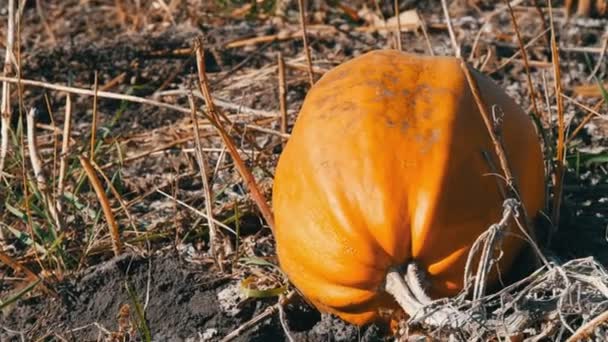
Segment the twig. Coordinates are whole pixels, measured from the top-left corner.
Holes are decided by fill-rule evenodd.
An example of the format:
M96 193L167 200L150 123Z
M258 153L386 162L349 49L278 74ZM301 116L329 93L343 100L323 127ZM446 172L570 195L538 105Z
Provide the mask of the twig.
M306 59L308 66L308 72L309 80L311 87L314 83L314 77L311 56L308 41L306 30L306 16L305 11L304 0L298 0L300 23L302 32L302 36L305 53Z
M112 243L112 248L115 256L119 256L122 251L122 245L118 226L104 189L98 177L97 176L93 167L87 158L79 156L80 163L85 171L102 207L103 212L107 222Z
M394 0L394 10L397 22L396 43L397 50L402 51L401 29L400 9L399 8L399 0Z
M566 342L574 342L582 340L593 334L593 331L600 325L608 321L608 311L604 311L604 312L597 316L595 318L583 325L578 329L575 332Z
M281 134L287 134L287 114L286 91L285 66L283 56L281 52L279 52L277 57L278 63L278 74L279 96L279 100L281 116Z
M284 332L289 342L295 342L295 341L290 332L289 326L288 325L284 308L285 302L286 302L285 297L282 293L279 297L278 307L279 313L279 319Z
M446 0L441 0L443 10L446 21L451 42L455 51L455 56L460 59L461 54L460 47L458 43L457 42L456 38L449 13L449 12Z
M574 130L570 134L566 140L565 144L567 147L570 143L576 136L584 127L594 116L603 117L598 111L605 101L603 97L594 107L595 108L590 108L567 96L562 94L563 97L572 102L576 105L588 111L588 113Z
M8 150L10 118L11 113L10 92L10 85L8 81L3 80L2 89L2 100L0 106L1 125L0 138L0 176L2 176L4 169L5 160ZM4 76L8 76L13 71L12 64L14 58L12 55L15 36L15 30L14 26L15 22L15 0L8 0L8 22L7 27L6 50L3 69Z
M527 53L520 32L514 12L508 0L503 0L508 8L519 45L523 60L526 71L527 81L528 81L529 95L534 109L534 113L537 117L542 118L542 114L539 110L536 99L536 93L534 90L534 86L531 77L530 70Z
M274 314L274 313L278 311L280 306L284 305L292 299L295 295L295 291L291 291L285 295L283 303L279 302L271 306L267 307L264 311L243 324L220 340L220 342L227 342L232 340L236 338L254 327L258 324Z
M206 74L204 59L204 51L201 40L198 40L196 46L196 58L200 88L206 102L208 111L206 115L209 121L214 125L221 137L235 163L236 167L244 181L246 187L249 191L252 198L272 231L274 231L274 219L271 211L264 197L261 192L253 175L247 167L238 152L231 138L226 131L220 121L219 114L214 104L210 91Z

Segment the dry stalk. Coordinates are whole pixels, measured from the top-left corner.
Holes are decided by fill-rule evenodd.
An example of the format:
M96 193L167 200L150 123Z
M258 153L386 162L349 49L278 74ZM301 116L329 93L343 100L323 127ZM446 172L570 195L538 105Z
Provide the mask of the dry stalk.
M42 23L49 36L50 40L50 42L54 44L56 42L56 38L54 33L50 25L49 24L40 0L36 0L36 9Z
M103 171L98 164L93 161L89 161L93 167L102 177L108 186L113 195L118 201L128 220L135 233L139 235L139 232L136 227L135 222L128 209L127 204L122 197L111 181L106 175Z
M195 208L180 200L175 196L170 195L163 191L157 188L152 191L162 195L171 200L176 204L178 204L190 210L194 213L203 218L207 220L213 220L214 224L228 231L236 236L236 232L231 228L220 221L214 218L209 216L201 211ZM191 174L187 176L192 176Z
M98 95L98 73L99 72L95 71L94 78L94 84L93 103L92 122L90 142L90 150L89 159L94 162L95 153L96 135L97 127L97 123L98 99L97 101Z
M68 92L66 95L65 114L63 131L62 142L62 146L60 158L59 176L57 194L58 209L61 211L61 199L63 195L65 187L65 179L67 168L67 162L69 150L69 146L71 133L71 127L72 105L71 96Z
M536 10L541 21L542 26L543 30L543 35L545 38L545 42L548 46L550 40L548 36L546 36L546 34L549 30L543 11L538 2L538 0L533 0L533 4Z
M32 108L28 113L26 122L27 126L27 136L28 150L33 171L39 188L43 191L46 187L46 178L43 173L42 168L42 163L38 154L37 144L36 140L35 131L35 121L36 109Z
M198 40L195 48L196 52L196 59L198 72L199 84L207 106L208 112L204 113L209 121L214 125L221 137L235 163L236 167L244 181L246 187L249 191L253 199L270 228L274 232L274 219L271 211L252 173L247 167L239 154L237 149L231 138L224 128L220 121L220 117L211 95L205 69L204 56L204 51L202 41Z
M466 62L461 57L461 67L486 128L495 150L503 175L508 187L507 198L516 199L516 203L510 203L511 209L506 208L503 217L508 216L512 216L514 212L521 214L521 220L515 216L515 223L520 227L522 232L534 249L536 258L535 263L541 262L546 263L546 260L536 244L536 232L529 227L529 219L526 208L521 201L518 184L513 176L500 136L500 126L493 122L482 97L477 84ZM475 294L478 299L483 296L485 288L485 280L481 277L489 272L488 263L491 261L489 252L493 247L496 231L490 227L489 239L486 239L486 245L483 252L478 269L478 274L475 285ZM469 254L469 258L476 252L472 248ZM468 274L465 269L465 281Z
M278 76L279 96L279 100L281 116L281 126L280 124L282 134L287 134L287 112L286 89L285 65L282 53L280 51L277 56L278 64Z
M127 95L99 90L96 94L94 90L53 84L39 81L24 79L20 79L12 77L0 76L0 81L16 84L26 85L81 95L92 96L97 95L98 98L102 98L120 100L174 110L181 113L190 114L190 109L176 105L131 95ZM253 109L217 99L214 99L214 102L217 106L231 110L235 110L245 114L266 117L277 117L281 114L266 111ZM166 95L174 95L179 94L186 95L188 91L182 90L162 92ZM194 92L195 96L203 96L198 92Z
M0 105L1 126L0 135L0 177L3 174L5 161L8 150L10 118L11 112L10 93L10 83L6 81L3 81L2 88L2 97ZM15 35L15 0L8 0L8 22L7 27L6 50L3 69L4 77L14 72L12 66L14 61L13 50Z
M398 51L402 51L402 47L401 26L401 20L400 15L399 0L394 0L394 10L397 21L396 42L396 47Z
M90 161L86 158L79 156L79 160L96 194L101 205L107 222L112 243L112 248L115 256L119 256L122 252L122 245L118 226L108 199L104 189Z
M471 283L472 275L471 268L474 256L480 248L482 249L474 282L473 289L473 300L479 300L485 295L486 281L486 276L490 273L492 260L492 252L494 251L497 240L499 240L501 235L506 229L511 219L517 215L517 209L519 204L516 200L509 198L504 201L503 206L504 208L501 220L497 223L492 225L483 233L478 237L472 246L467 258L465 266L464 279L465 289Z
M526 73L529 91L529 95L534 109L534 113L537 117L542 118L542 114L539 109L536 98L537 98L530 72L530 68L528 60L528 56L521 35L514 12L508 0L503 0L508 8L516 35L524 64L526 71Z
M428 51L430 56L434 56L434 52L433 49L428 33L426 21L425 21L423 16L419 13L417 13L420 21L420 27L423 33L427 46Z
M280 41L284 41L301 38L303 34L302 30L295 31L285 34L284 33L261 36L234 41L227 43L224 47L229 49L232 48L237 48L252 45L270 43ZM369 33L374 32L390 32L390 30L396 30L398 26L393 24L389 25L383 20L384 25L376 25L351 28L353 31ZM325 34L329 35L338 33L339 32L335 27L326 25L307 25L307 33L314 33L318 35ZM412 24L408 23L406 24L402 24L402 29L415 30L419 28L419 23Z
M24 79L20 79L12 77L0 76L0 81L13 83L28 86L32 86L71 93L80 95L95 96L95 95L99 98L103 98L128 101L136 103L145 104L168 109L175 110L175 111L188 114L190 112L189 109L183 107L149 99L135 96L103 91L95 91L90 89L80 88L53 84L39 81Z
M51 181L49 185L49 193L56 209L59 214L60 211L58 207L58 202L55 190L56 190L55 182L57 178L58 154L58 140L59 130L56 125L51 103L47 93L45 91L44 95L44 99L51 123L49 129L53 132L52 137L52 141L53 145L52 149L53 153L52 166L51 177ZM36 128L43 128L40 124L36 124Z
M214 104L219 107L230 110L236 111L243 115L250 115L262 117L273 118L279 117L280 113L273 112L246 107L235 103L233 103L216 98L214 98ZM187 96L191 93L196 97L200 98L204 100L204 96L197 90L175 89L177 90L168 90L157 93L157 96L177 96L175 95Z
M205 211L206 211L209 230L209 251L223 272L223 266L221 260L221 253L219 246L224 242L214 223L213 216L213 196L212 189L209 183L207 172L209 168L207 161L202 150L201 140L196 112L196 107L193 96L189 94L188 99L191 110L191 117L195 143L195 154L199 169L205 195Z
M552 220L553 228L551 234L557 231L559 224L563 185L563 178L565 171L564 163L565 153L565 120L561 87L561 80L559 60L559 53L556 39L553 16L553 9L549 1L549 7L551 34L551 41L552 59L554 75L555 93L557 103L558 125L558 133L557 142L556 161L555 178L553 196L553 201Z
M311 56L308 41L306 27L306 16L305 9L304 0L298 0L299 11L300 23L302 32L302 36L305 53L307 63L308 67L308 74L310 85L313 86L314 82L314 76Z
M511 63L512 62L521 54L523 50L520 47L520 49L516 51L513 55L503 61L501 64L487 74L491 74L495 73ZM524 50L528 48L538 41L540 38L544 37L546 33L547 33L551 30L549 29L545 29L547 30L544 30L538 34L533 38L524 46ZM530 64L530 61L527 62Z
M502 171L510 191L509 197L513 197L519 200L519 190L512 173L501 141L494 124L491 120L491 117L487 110L486 104L482 97L476 82L470 71L468 64L461 58L461 67L468 83L469 87L477 105L479 111L495 150ZM526 230L530 231L527 226L528 225L527 214L525 214L525 208L522 206L524 214Z
M458 58L462 57L461 56L461 51L460 46L457 41L451 20L446 0L441 0L441 2L446 21L450 38L452 44L455 52L455 56Z
M602 65L605 65L605 57L606 53L608 50L608 35L605 35L603 39L600 56L598 58L596 65L589 76L587 77L587 81L591 81L596 75L600 69Z
M36 181L37 187L40 192L44 202L58 230L62 230L62 224L55 203L50 195L47 180L42 169L42 163L38 154L37 141L35 133L35 121L36 109L32 108L27 115L27 143L30 160Z

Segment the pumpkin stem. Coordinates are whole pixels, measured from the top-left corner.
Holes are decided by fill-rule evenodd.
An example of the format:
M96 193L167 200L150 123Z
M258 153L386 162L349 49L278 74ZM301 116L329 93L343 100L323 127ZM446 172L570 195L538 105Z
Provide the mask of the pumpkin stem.
M413 262L409 262L407 266L405 282L408 284L411 291L415 297L421 304L426 305L431 304L432 300L426 292L422 283L424 282L425 274L420 269L417 263Z
M403 275L395 268L393 268L386 274L385 291L393 296L397 302L409 316L412 316L422 308L422 305L416 298L405 281Z
M415 262L411 262L407 265L405 277L398 268L393 268L389 270L386 276L385 291L393 296L399 305L410 318L416 320L421 319L421 322L433 326L444 326L450 323L456 327L463 318L462 314L455 310L443 308L429 312L426 310L433 300L428 296L422 285L423 273Z

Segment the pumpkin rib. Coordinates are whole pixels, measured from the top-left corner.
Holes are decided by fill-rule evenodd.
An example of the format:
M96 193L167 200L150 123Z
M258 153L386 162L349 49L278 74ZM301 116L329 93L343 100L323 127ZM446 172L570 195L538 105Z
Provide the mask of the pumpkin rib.
M323 242L333 241L340 242L341 245L347 245L341 241L351 241L355 240L362 241L368 241L370 234L363 234L366 230L356 229L333 231L333 229L342 227L347 228L354 224L348 220L348 215L340 215L339 213L352 211L352 208L341 208L341 204L345 202L343 199L333 200L335 193L328 192L323 190L323 186L319 189L314 187L308 189L308 193L312 195L317 194L324 194L321 196L315 196L320 206L329 206L334 209L332 217L323 217L318 219L310 218L312 210L308 208L305 219L310 222L328 222L318 227L320 233L328 233L336 236L336 239L328 238ZM367 263L365 255L369 256L371 252L384 251L378 249L376 244L366 248L370 251L362 252L363 256L359 257L356 261L363 266L376 271L383 271L383 268L373 263ZM339 272L331 272L325 275L324 279L331 281L339 281L345 277L339 277ZM387 253L379 254L376 253L372 259L390 260ZM309 184L315 184L315 183L305 179L302 183ZM343 284L360 287L357 283L347 283ZM299 260L308 260L304 254ZM353 251L353 257L358 255L357 251ZM336 248L329 248L330 251ZM363 243L359 245L365 246ZM345 248L351 248L350 246ZM331 220L331 222L326 221Z

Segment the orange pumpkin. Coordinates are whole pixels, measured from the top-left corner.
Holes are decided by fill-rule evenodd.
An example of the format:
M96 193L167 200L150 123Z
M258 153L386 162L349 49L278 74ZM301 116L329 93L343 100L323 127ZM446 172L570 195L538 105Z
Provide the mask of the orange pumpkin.
M273 191L273 206L276 227L274 231L280 265L295 286L320 310L333 313L354 324L365 324L398 307L394 299L384 289L388 271L414 260L428 277L430 298L453 296L462 289L464 266L471 246L478 236L501 218L503 210L499 182L484 153L499 166L495 151L458 59L450 57L427 57L390 50L368 52L343 64L326 73L307 94L291 136L278 162ZM487 106L498 105L504 113L502 126L503 144L514 176L520 188L520 197L531 217L541 209L544 199L544 168L540 145L531 120L496 84L480 73L471 71ZM504 253L499 263L501 271L508 270L526 242L513 223L502 242ZM489 275L490 283L497 283L497 272Z

